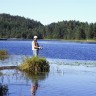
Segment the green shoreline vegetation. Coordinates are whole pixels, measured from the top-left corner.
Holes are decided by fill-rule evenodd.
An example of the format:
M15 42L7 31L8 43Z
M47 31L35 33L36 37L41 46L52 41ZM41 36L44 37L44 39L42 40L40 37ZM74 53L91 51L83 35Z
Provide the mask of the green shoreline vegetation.
M93 43L91 42L95 43L96 41L95 39L89 39L83 40L85 39L79 40L72 40L68 39L70 40L63 39L38 39L40 40L44 40L47 41L45 40L50 41L51 40L51 41L55 40L67 42L83 42L88 43L86 42ZM0 40L3 41L1 40L14 41L32 41L32 39L28 39L16 38L7 38L3 39L1 38Z
M95 39L96 41L96 23L92 23L76 21L75 20L65 21L61 21L56 23L54 22L48 25L44 25L39 22L32 19L26 18L19 16L13 16L9 14L0 14L0 37L1 41L3 37L3 39L9 38L18 39L32 39L34 35L37 35L39 39L56 39L65 40L85 42L85 41L92 42L96 42Z
M75 42L86 42L84 43L91 42L96 42L96 40L61 40L64 41Z
M51 40L55 40L67 42L96 42L96 40L90 39L86 40L82 39L84 40L72 40L60 39L39 39L42 40L46 40L44 41L49 40L50 41ZM31 39L30 38L30 40L31 40Z

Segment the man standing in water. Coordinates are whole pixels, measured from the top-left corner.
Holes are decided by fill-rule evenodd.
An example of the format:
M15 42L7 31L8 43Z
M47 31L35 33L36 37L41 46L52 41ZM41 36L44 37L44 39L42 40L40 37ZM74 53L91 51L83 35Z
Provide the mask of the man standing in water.
M37 41L37 38L39 37L35 36L34 37L32 42L32 46L33 54L36 58L37 55L38 57L39 49L42 49L39 45Z

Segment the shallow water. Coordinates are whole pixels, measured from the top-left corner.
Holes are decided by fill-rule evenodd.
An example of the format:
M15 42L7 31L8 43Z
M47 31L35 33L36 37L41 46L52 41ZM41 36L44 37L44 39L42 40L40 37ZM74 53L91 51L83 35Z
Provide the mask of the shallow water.
M40 56L46 56L46 57L50 64L50 72L48 73L42 74L38 76L30 76L23 73L17 70L1 70L0 72L4 74L2 75L0 75L0 83L9 85L8 86L8 96L33 96L32 93L32 86L36 83L38 84L38 88L37 88L35 96L94 96L96 95L96 62L96 58L95 54L96 50L95 51L96 46L95 44L83 43L74 43L58 41L39 41L40 45L44 46L43 50L40 51ZM30 57L32 56L31 45L31 41L0 41L0 49L7 49L10 55L11 56L7 59L3 61L0 61L0 66L20 65L21 64L23 59L27 57L26 56Z
M38 77L34 76L31 77L31 78L25 75L19 71L13 70L2 70L1 72L5 74L2 76L0 76L0 82L4 84L8 84L9 94L9 96L33 96L31 92L32 86L35 83L33 82L38 82L38 88L35 96L95 96L96 94L96 67L77 66L64 65L50 64L50 72L46 74L44 74Z

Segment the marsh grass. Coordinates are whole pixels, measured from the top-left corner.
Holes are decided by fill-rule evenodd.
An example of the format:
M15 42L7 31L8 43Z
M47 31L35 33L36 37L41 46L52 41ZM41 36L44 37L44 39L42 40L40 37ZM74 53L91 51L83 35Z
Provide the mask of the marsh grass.
M8 58L9 56L8 57L8 52L5 50L0 50L0 60L4 60Z
M30 57L32 58L26 58L20 66L20 70L30 73L36 74L39 73L44 72L48 72L49 70L49 65L48 61L44 58L34 57Z

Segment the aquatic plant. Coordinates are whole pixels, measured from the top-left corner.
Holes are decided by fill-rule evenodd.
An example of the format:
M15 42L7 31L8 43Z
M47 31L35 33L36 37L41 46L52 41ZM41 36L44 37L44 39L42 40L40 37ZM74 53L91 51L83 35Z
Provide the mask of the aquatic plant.
M5 50L0 50L0 60L4 60L4 59L8 58L8 52Z
M0 96L6 96L8 92L8 85L2 85L0 82Z
M49 70L49 65L48 61L44 58L34 57L30 57L32 58L26 58L20 66L20 70L30 73L36 74L42 72L48 72Z

